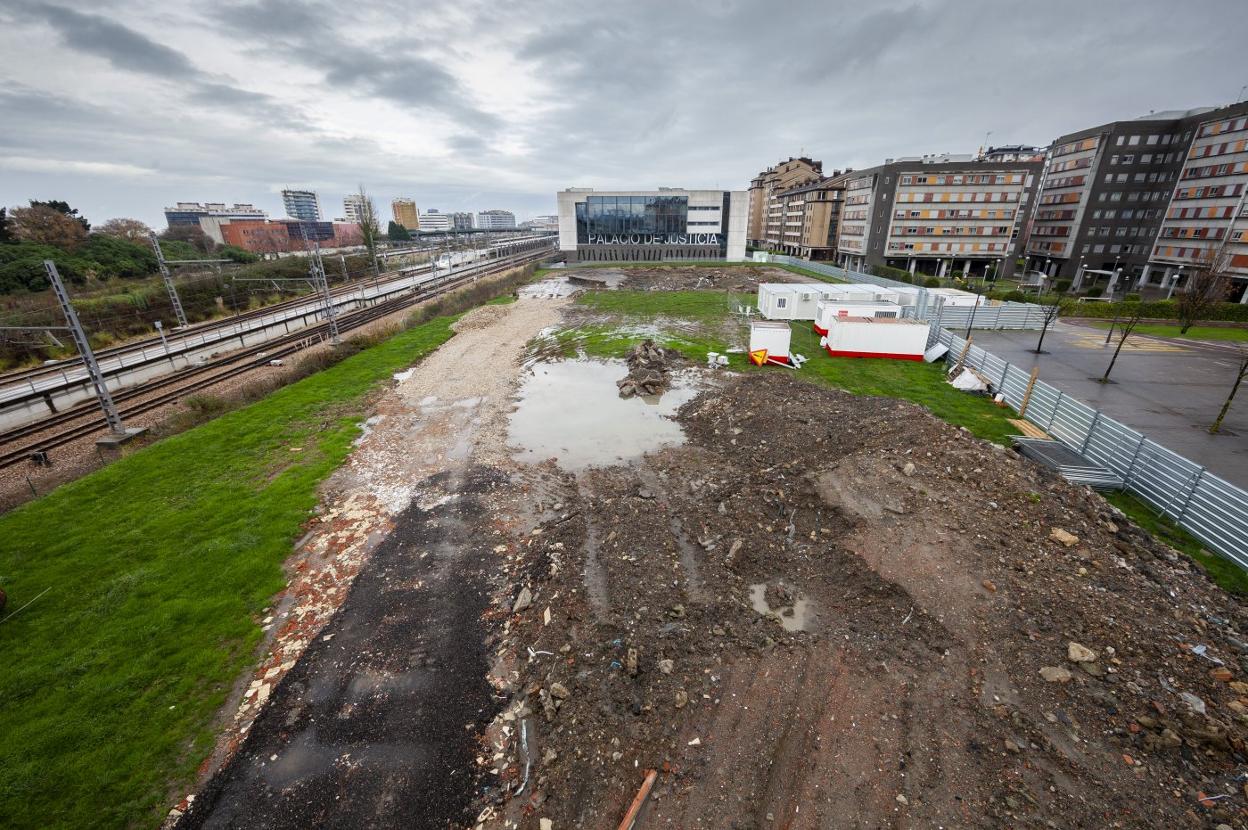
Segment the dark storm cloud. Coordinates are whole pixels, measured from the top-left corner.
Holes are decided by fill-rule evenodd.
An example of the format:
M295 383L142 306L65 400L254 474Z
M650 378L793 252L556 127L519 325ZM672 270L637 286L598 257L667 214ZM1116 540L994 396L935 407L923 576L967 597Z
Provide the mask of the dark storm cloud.
M1062 133L1157 110L1229 103L1248 78L1243 0L1179 4L1169 0L1018 0L879 0L869 3L828 0L589 3L578 0L542 0L502 7L494 0L423 0L418 4L313 0L223 0L202 4L161 3L157 0L101 0L89 5L39 6L29 0L0 0L0 44L49 41L48 66L88 78L83 90L20 71L13 61L0 62L0 156L47 157L160 171L181 189L178 198L265 199L281 184L306 184L341 194L364 180L383 202L399 192L439 209L511 207L532 213L553 212L553 191L571 185L743 187L760 168L801 152L822 160L826 169L877 164L887 157L975 150L990 130L992 143L1046 143ZM89 176L46 177L118 208L91 207L93 213L129 213L139 187L117 187L119 173L95 186ZM0 170L0 204L24 201L29 181ZM148 106L128 88L158 89L159 107ZM516 102L491 94L493 83L516 93ZM393 120L412 132L411 150ZM106 83L119 94L99 94Z
M29 13L54 29L70 49L105 59L116 68L170 78L189 78L198 75L198 70L182 53L154 41L125 26L99 16L84 14L65 7L50 5L32 5L27 7Z

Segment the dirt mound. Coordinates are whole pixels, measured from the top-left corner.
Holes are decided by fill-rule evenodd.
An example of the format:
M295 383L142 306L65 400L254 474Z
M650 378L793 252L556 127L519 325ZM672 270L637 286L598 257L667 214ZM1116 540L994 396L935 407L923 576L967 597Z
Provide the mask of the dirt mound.
M631 290L658 290L665 291L702 289L727 291L754 292L760 282L808 282L812 279L777 267L756 265L706 266L694 267L672 265L655 267L633 266L617 269L583 269L579 272L570 269L568 275L570 282L584 276L586 284L601 284L604 280L613 283L620 279L620 288Z
M673 355L648 339L633 347L625 358L629 369L628 374L617 382L620 396L626 399L635 395L649 396L659 394L669 387L669 363Z
M1247 761L1248 615L1186 560L1130 525L1102 499L900 401L855 397L772 372L732 378L682 408L688 444L648 457L639 465L551 477L545 522L507 554L514 590L497 602L507 625L496 646L495 685L507 701L479 763L499 773L481 816L485 824L615 827L650 768L661 771L647 804L646 826L783 827L1180 827L1247 826L1240 772Z
M465 314L452 325L452 329L457 332L462 332L485 328L490 326L507 316L511 309L504 305L482 305Z

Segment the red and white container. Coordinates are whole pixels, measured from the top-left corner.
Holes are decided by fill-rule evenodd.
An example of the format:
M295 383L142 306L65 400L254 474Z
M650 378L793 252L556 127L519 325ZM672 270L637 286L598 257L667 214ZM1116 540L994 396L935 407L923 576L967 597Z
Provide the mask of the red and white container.
M813 328L820 335L827 335L829 322L832 318L855 317L870 317L874 318L901 317L901 307L893 303L881 302L859 302L843 300L823 300L818 303Z
M923 358L929 331L929 323L903 318L840 317L833 317L828 320L828 332L821 340L829 355L837 357L852 357L883 358L919 361Z

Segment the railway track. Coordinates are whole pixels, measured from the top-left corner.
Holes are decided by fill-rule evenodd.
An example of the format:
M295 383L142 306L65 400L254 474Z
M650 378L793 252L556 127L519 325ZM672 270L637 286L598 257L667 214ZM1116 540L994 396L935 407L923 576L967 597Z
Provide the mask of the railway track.
M331 334L327 321L260 344L244 348L225 356L131 388L114 392L113 397L124 420L172 403L203 389L292 355L327 339ZM36 452L45 452L107 428L107 423L94 400L77 405L44 419L0 433L0 469L29 460ZM513 260L488 263L484 266L447 279L425 283L411 293L337 317L339 333L350 331L466 284L482 276L508 270L549 256L549 251L542 250L524 254ZM37 435L41 436L9 449L10 444ZM65 427L49 435L40 435L58 427Z
M260 320L284 312L317 305L321 302L318 298L302 295L227 317L197 323L170 333L171 342L214 333L221 330L230 331L255 320ZM353 298L362 285L374 290L380 285L430 272L432 266L425 264L385 272L365 281L358 280L332 287L331 294L336 300ZM75 369L81 364L76 357L53 364L0 374L0 389L36 383L61 374L66 368ZM128 342L122 345L96 352L96 359L105 364L117 360L120 366L127 366L127 357L142 355L149 351L157 352L157 361L163 353L162 341L159 335ZM482 262L497 262L492 253Z

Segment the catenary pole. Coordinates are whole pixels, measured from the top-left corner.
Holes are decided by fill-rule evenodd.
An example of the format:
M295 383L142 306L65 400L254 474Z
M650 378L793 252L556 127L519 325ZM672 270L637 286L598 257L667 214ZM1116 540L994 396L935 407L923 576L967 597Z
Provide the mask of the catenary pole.
M149 235L149 239L156 255L161 275L169 296L179 327L186 327L188 322L170 272L167 266L165 259L155 232L151 231Z
M71 336L82 358L111 432L118 435L124 435L126 431L122 419L104 382L104 378L63 283L53 261L45 260L44 265L62 311L67 321Z

